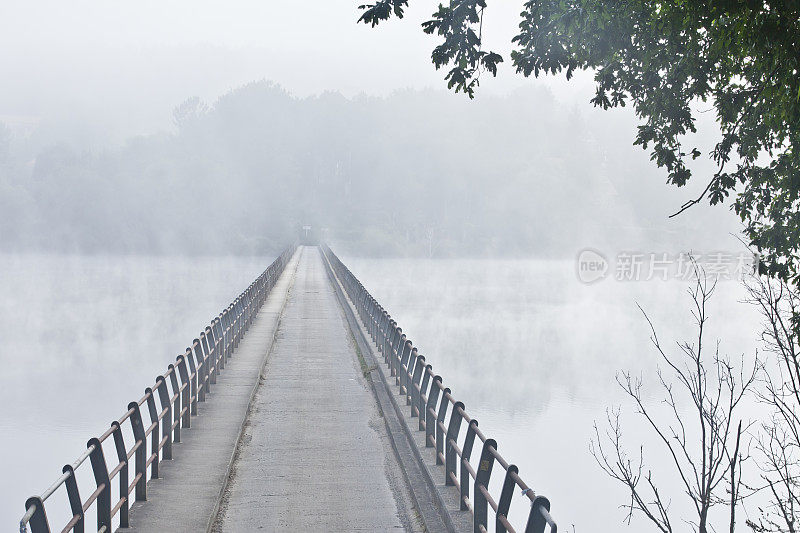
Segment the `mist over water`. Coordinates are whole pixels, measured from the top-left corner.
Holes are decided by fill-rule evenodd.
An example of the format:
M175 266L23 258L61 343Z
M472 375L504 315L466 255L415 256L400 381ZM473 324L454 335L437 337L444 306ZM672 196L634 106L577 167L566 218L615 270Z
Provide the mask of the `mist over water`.
M0 378L0 501L0 528L9 531L17 530L27 496L40 493L60 475L62 466L75 460L86 448L87 439L100 434L126 411L128 402L141 398L144 393L208 323L272 262L272 257L219 257L87 256L44 254L0 254L0 336L3 340L0 363L4 370ZM57 493L55 504L48 507L51 525L60 524L68 507L64 496Z
M1 516L13 528L27 496L41 492L85 447L87 437L101 433L184 348L204 325L261 271L282 245L296 238L306 223L327 239L378 300L389 309L435 369L532 487L551 498L558 524L590 532L597 523L616 528L625 516L617 507L627 496L598 469L587 449L595 420L602 424L607 407L624 403L613 378L620 369L653 378L657 360L637 301L650 313L664 339L682 339L692 330L684 281L619 282L610 278L588 286L577 279L575 261L579 251L590 247L611 258L621 253L742 252L737 220L723 208L696 208L673 220L666 217L695 191L667 189L644 153L629 144L634 121L624 113L602 115L563 104L550 90L526 88L469 102L441 91L407 90L384 96L345 97L333 91L301 98L263 80L238 87L209 102L189 97L173 112L174 128L101 149L64 142L47 142L15 125L0 129L0 246L0 334L5 341L0 360L6 369L0 388L3 468ZM719 286L713 326L732 354L753 353L757 323L736 281ZM631 450L648 437L641 428L631 430ZM526 507L517 494L512 518L522 520Z
M591 286L578 281L573 260L379 260L343 256L345 263L398 323L443 380L488 437L496 439L501 455L520 468L520 475L536 492L550 497L560 530L581 532L610 531L622 527L626 512L619 507L630 495L599 469L588 449L595 421L603 432L608 407L622 406L627 450L636 456L640 443L658 481L672 490L673 511L690 517L663 451L616 383L615 375L623 369L644 377L646 401L656 410L663 397L655 370L665 366L650 342L650 329L636 303L648 312L665 347L677 351L677 341L692 340L696 332L690 312L689 283L683 280L623 282L608 278ZM720 281L709 307L708 344L720 339L720 353L752 360L758 346L759 316L753 307L744 303L745 290L737 280ZM528 507L518 493L512 505L512 518L524 524ZM499 494L502 470L493 473L495 494ZM631 530L649 529L648 523L635 519ZM758 417L752 409L745 416Z
M596 522L615 528L625 515L617 506L626 496L599 471L587 449L594 421L603 422L606 407L622 404L631 422L636 420L613 379L622 368L644 375L655 393L654 371L659 361L649 342L649 330L635 302L648 310L663 340L680 340L693 333L685 281L618 282L610 278L589 286L577 280L574 261L523 259L373 259L343 256L344 261L397 321L487 435L496 439L505 458L518 465L526 482L552 500L560 525L576 524L576 531L592 531ZM0 399L6 407L0 416L3 479L0 514L7 529L15 527L26 498L51 484L64 464L81 454L89 437L100 433L156 378L204 325L272 260L268 257L230 257L86 256L43 254L0 255L2 269L0 319L4 344L0 361L6 369L0 384ZM712 307L711 338L721 338L723 351L735 355L754 351L758 320L751 307L738 302L745 296L737 281L720 282ZM631 424L630 447L647 441L647 434ZM525 502L516 495L513 518L524 520ZM58 505L52 505L54 521L59 515Z
M442 89L443 72L430 65L431 40L418 30L429 8L412 2L405 21L375 31L356 23L358 2L268 3L240 0L227 4L144 0L133 5L39 0L0 6L0 116L0 460L0 530L15 530L27 496L40 493L85 449L87 439L104 431L221 309L310 224L323 237L396 320L505 456L536 491L549 496L561 531L611 531L621 527L627 493L601 472L587 450L595 421L603 424L606 407L623 404L630 419L628 450L645 441L660 473L665 471L652 441L636 421L614 378L621 369L640 375L655 394L657 358L637 302L648 312L666 345L694 334L685 281L579 282L575 262L580 250L595 249L611 260L620 253L740 253L740 223L727 207L698 205L676 218L667 217L700 192L714 169L704 156L692 164L698 178L680 189L667 184L645 151L632 145L637 123L630 108L606 112L591 108L592 72L533 80L516 77L506 61L496 79L485 78L474 102ZM737 281L724 281L713 298L709 338L721 338L724 353L752 355L757 347L758 318ZM523 2L492 5L482 30L487 43L507 56ZM698 145L714 145L713 112L699 119ZM511 513L518 521L526 507L517 493ZM665 486L681 492L665 473ZM50 522L61 523L54 504Z

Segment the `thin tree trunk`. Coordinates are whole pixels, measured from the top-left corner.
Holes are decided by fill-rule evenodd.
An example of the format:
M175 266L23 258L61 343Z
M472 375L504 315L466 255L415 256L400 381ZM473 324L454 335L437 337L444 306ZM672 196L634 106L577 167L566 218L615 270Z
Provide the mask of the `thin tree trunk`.
M742 427L742 423L740 419L738 426L735 449L731 461L730 471L731 481L731 505L730 528L730 533L734 533L735 527L735 509L738 496L737 492L736 473L736 462L738 458L739 449Z

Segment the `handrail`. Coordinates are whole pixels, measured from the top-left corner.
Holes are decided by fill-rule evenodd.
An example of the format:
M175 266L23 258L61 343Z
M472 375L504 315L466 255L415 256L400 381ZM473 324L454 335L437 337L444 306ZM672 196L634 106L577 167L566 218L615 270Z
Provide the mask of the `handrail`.
M29 525L32 533L51 533L44 504L61 486L65 486L72 515L63 531L84 531L85 512L96 506L98 531L112 531L112 518L119 514L119 527L129 527L130 494L135 491L135 501L146 501L147 471L150 467L150 479L158 479L159 461L172 459L172 442L180 442L182 428L190 428L192 416L197 416L197 403L205 401L220 372L250 325L296 249L296 245L291 245L212 321L168 369L165 373L156 377L154 386L146 388L143 398L128 404L126 412L98 437L88 440L86 451L74 462L63 467L61 476L40 495L30 497L25 503L26 511L20 521L20 533L27 533ZM90 459L96 487L86 500L81 500L75 472L86 460ZM109 471L103 450L103 443L112 436L118 461ZM127 421L135 440L128 449L124 441L122 427ZM118 501L112 505L112 484L113 479L118 479ZM142 416L142 405L147 407L150 423L146 430ZM132 482L127 481L131 465L135 473Z
M548 525L550 533L557 532L557 526L550 514L550 502L546 497L536 494L519 476L517 467L507 462L498 452L496 441L485 436L478 428L478 422L466 413L463 403L456 400L444 385L441 376L435 374L433 368L417 350L399 326L326 244L320 247L348 296L389 371L410 409L411 417L419 417L418 431L425 431L425 446L433 449L437 465L444 465L446 485L460 487L460 510L472 512L475 532L486 531L488 520L488 506L495 510L495 531L510 532L516 531L507 519L514 491L518 489L529 499L531 505L524 531L528 533L543 533ZM501 493L497 501L488 489L494 463L498 463L505 472ZM477 469L470 460L476 437L482 445ZM462 448L457 445L463 421L467 426ZM470 484L474 488L470 500Z

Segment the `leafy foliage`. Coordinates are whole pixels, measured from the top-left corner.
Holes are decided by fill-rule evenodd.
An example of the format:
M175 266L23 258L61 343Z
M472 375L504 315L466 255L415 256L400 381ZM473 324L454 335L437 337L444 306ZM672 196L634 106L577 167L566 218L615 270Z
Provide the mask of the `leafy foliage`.
M428 34L435 34L441 37L443 42L434 49L431 55L432 60L437 70L445 66L452 65L445 78L449 89L464 93L473 99L475 89L479 86L481 72L487 71L496 77L498 64L504 60L498 53L482 50L481 27L483 11L486 7L486 0L452 0L447 7L440 3L431 19L422 24L423 31ZM365 10L358 21L375 25L391 16L390 2L394 4L393 12L400 18L404 16L401 4L408 5L403 0L382 1L372 5L363 5L359 8Z
M422 24L424 33L439 35L444 41L432 51L432 60L437 69L449 64L453 65L445 78L449 89L455 88L455 92L461 91L473 98L475 89L479 84L480 73L484 69L496 77L498 63L502 62L502 57L494 52L486 52L481 49L480 25L483 11L486 6L485 0L464 0L451 2L449 8L440 4L432 19ZM474 28L478 25L477 34Z
M373 4L368 4L360 5L359 8L364 11L358 21L367 24L371 24L372 28L382 21L387 19L394 13L398 18L402 18L404 14L404 9L408 4L407 0L381 0Z
M800 5L797 1L705 0L608 2L596 0L530 0L525 3L511 58L516 71L524 76L565 73L569 80L577 69L593 69L597 86L592 103L604 109L632 105L641 122L634 143L650 150L652 160L667 172L667 182L681 188L692 178L691 161L706 155L714 162L716 171L706 178L706 186L699 196L685 203L675 215L702 201L718 205L733 195L733 208L745 224L745 231L752 244L761 252L763 273L800 283L800 154L797 147L800 136ZM481 13L486 4L472 0L442 6L423 27L429 33L435 31L445 40L432 54L437 68L451 60L458 67L448 75L448 85L473 96L475 73L481 65L494 73L501 58L493 53L483 66L479 43L466 31L475 24L474 12ZM697 108L712 105L720 131L719 141L712 147L693 146L691 136L696 130Z

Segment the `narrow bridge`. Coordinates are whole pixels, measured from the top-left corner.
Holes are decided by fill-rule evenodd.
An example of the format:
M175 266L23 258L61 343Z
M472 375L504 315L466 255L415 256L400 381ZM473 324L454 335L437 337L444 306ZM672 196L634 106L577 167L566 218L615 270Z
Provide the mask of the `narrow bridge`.
M137 401L99 437L90 439L83 454L66 466L51 488L27 500L19 530L40 533L53 531L120 530L164 532L237 531L497 531L556 532L548 499L534 492L499 452L497 442L485 436L405 334L327 246L291 246L206 328Z

